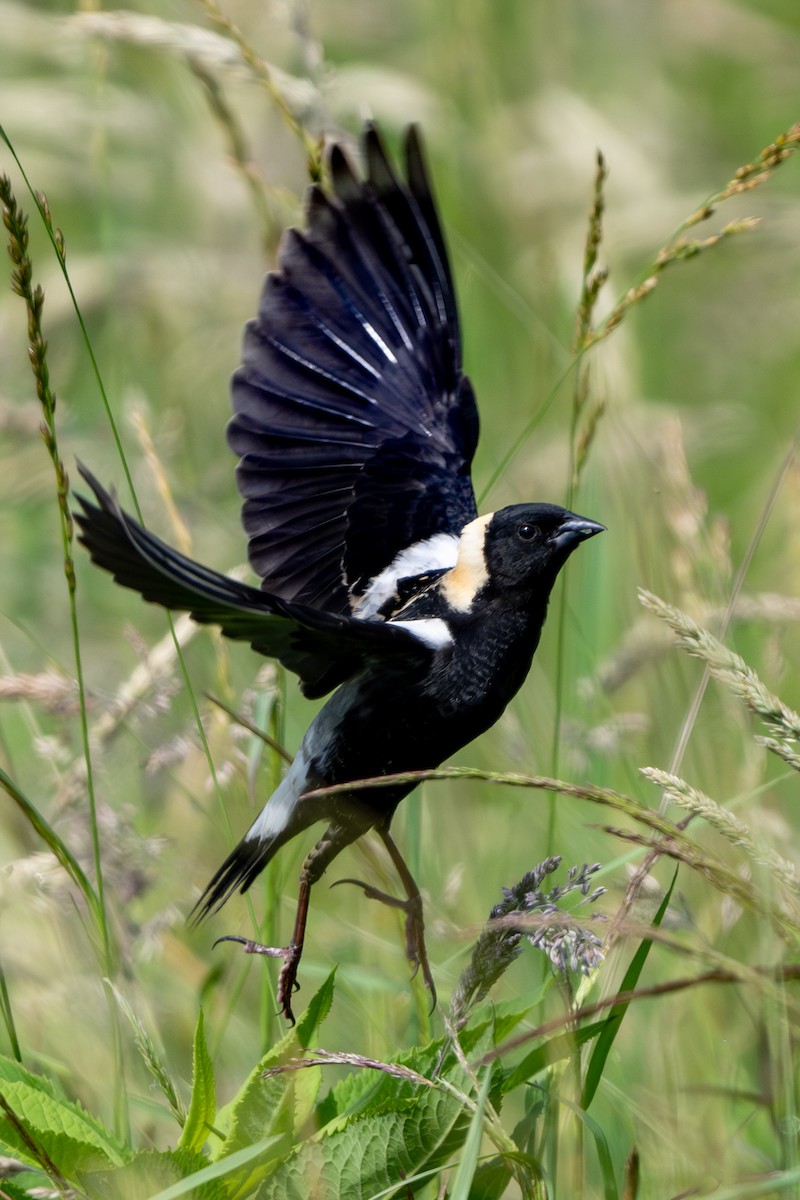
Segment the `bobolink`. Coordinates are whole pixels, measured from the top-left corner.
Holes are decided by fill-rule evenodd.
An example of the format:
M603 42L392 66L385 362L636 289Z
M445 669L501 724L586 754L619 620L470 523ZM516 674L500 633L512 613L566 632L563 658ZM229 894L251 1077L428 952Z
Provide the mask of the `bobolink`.
M332 696L311 723L291 767L243 838L212 878L195 909L198 919L216 911L236 889L246 890L281 846L317 821L328 827L303 864L295 928L288 947L270 948L239 938L249 951L283 957L277 1001L288 1020L303 943L310 889L341 849L374 827L385 843L402 881L406 898L400 902L362 883L367 894L405 909L407 953L433 993L418 889L388 830L393 814L412 782L308 797L316 789L436 766L495 723L528 674L557 574L577 545L604 527L555 505L526 502L479 517L469 473L479 433L474 391L462 370L459 324L449 263L416 128L405 136L405 180L396 173L374 124L363 135L365 177L358 175L338 143L330 150L330 192L315 184L309 191L306 232L289 229L280 247L278 269L266 276L257 317L245 329L242 364L233 377L228 443L239 456L237 475L251 564L263 582L260 590L203 567L169 547L131 518L84 468L96 502L81 498L80 537L95 562L146 599L212 624L297 673L306 697Z

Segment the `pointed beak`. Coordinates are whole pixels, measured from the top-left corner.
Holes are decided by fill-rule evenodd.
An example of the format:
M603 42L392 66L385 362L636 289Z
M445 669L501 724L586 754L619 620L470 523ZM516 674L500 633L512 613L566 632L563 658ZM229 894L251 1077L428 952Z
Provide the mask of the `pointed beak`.
M559 548L572 548L582 541L592 537L604 531L606 527L601 524L587 518L573 514L568 514L552 537L553 544Z

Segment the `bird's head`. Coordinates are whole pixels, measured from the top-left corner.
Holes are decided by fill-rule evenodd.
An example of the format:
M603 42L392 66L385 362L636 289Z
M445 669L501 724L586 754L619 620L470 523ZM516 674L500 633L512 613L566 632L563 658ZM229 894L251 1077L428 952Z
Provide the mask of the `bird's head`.
M540 590L545 601L559 571L579 543L603 531L605 526L556 505L539 503L513 505L476 519L465 527L460 538L456 565L443 581L442 589L449 603L461 611L468 611L479 593Z

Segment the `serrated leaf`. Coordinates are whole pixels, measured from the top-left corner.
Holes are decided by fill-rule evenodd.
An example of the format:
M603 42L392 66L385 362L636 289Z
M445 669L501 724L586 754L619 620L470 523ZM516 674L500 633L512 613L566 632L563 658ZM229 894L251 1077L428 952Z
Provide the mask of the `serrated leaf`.
M263 1058L251 1071L237 1097L220 1111L219 1122L223 1129L227 1128L227 1135L221 1145L212 1145L211 1156L213 1160L221 1159L273 1132L278 1132L274 1128L275 1116L289 1081L284 1077L262 1078L265 1067Z
M439 1074L426 1083L418 1083L377 1070L364 1070L358 1074L369 1077L362 1092L352 1082L347 1094L350 1112L339 1111L321 1132L301 1146L275 1168L256 1193L257 1200L306 1200L313 1186L322 1195L346 1196L350 1200L366 1200L401 1183L411 1194L429 1180L463 1144L473 1111L464 1098L472 1093L473 1083L452 1051L447 1051ZM427 1078L433 1075L447 1043L442 1039L398 1057L396 1062ZM485 1022L479 1029L462 1031L462 1046L467 1054L483 1042L486 1049L491 1043L491 1022ZM494 1104L501 1099L495 1080L500 1071L491 1070L490 1098Z
M33 1087L52 1097L57 1098L57 1090L53 1080L43 1076L34 1074L16 1060L0 1054L0 1088L8 1083L21 1082L27 1082ZM64 1099L63 1095L58 1097Z
M336 1124L341 1127L341 1122L353 1116L367 1112L380 1111L398 1095L398 1081L385 1073L373 1070L361 1070L352 1072L336 1082L317 1109L320 1125ZM426 1077L431 1076L439 1065L439 1060L449 1043L449 1038L442 1037L420 1047L415 1047L392 1059L392 1063L412 1070ZM471 1054L480 1040L488 1038L493 1028L493 1014L489 1014L469 1025L459 1036L465 1054Z
M185 1149L177 1149L169 1151L144 1151L137 1154L132 1161L117 1170L81 1173L81 1183L93 1200L145 1200L176 1188L190 1200L226 1200L229 1192L221 1179L202 1183L188 1183L189 1177L208 1168L208 1160L196 1152ZM185 1190L181 1187L186 1180L188 1185Z
M399 1111L361 1116L347 1122L344 1128L319 1140L310 1141L277 1167L256 1193L257 1200L306 1200L313 1188L320 1195L345 1196L350 1200L365 1200L404 1180L409 1192L414 1190L413 1180L418 1174L438 1168L449 1158L452 1148L450 1142L454 1128L464 1115L464 1105L454 1096L430 1089L430 1093L417 1104Z
M298 1131L302 1129L314 1110L315 1106L323 1080L322 1068L318 1066L314 1066L298 1071L294 1079L294 1128Z
M296 1038L303 1049L308 1047L316 1032L328 1014L333 1002L336 969L335 966L312 998L307 1008L298 1020L295 1030Z
M65 1176L73 1176L77 1169L94 1166L122 1164L130 1153L100 1121L90 1115L81 1105L58 1094L50 1081L29 1071L14 1060L0 1057L0 1094L35 1143ZM37 1163L34 1152L7 1115L0 1111L0 1137L21 1160L30 1163Z
M212 1158L218 1161L265 1138L276 1137L269 1153L243 1176L238 1189L231 1189L231 1195L248 1194L272 1168L274 1164L291 1152L296 1140L296 1123L299 1117L304 1123L312 1109L316 1095L313 1081L300 1084L300 1098L297 1102L297 1081L293 1073L264 1078L265 1071L299 1055L308 1045L331 1007L335 969L317 991L295 1027L288 1031L280 1041L265 1054L252 1070L236 1097L218 1114L217 1123L228 1131L223 1144L214 1148Z
M196 1151L200 1151L205 1143L216 1116L216 1098L214 1069L205 1038L203 1012L200 1008L194 1037L192 1091L187 1118L177 1147Z
M391 1092L391 1086L386 1075L375 1070L358 1070L349 1073L336 1081L318 1107L317 1116L321 1127L337 1125L365 1110L371 1110L381 1106L384 1097Z
M265 1139L248 1148L217 1162L209 1164L206 1159L201 1159L205 1165L166 1189L149 1198L149 1200L181 1200L185 1197L195 1196L195 1189L216 1180L221 1180L237 1171L243 1166L266 1153L274 1139ZM227 1182L224 1186L224 1195L227 1199L232 1193Z

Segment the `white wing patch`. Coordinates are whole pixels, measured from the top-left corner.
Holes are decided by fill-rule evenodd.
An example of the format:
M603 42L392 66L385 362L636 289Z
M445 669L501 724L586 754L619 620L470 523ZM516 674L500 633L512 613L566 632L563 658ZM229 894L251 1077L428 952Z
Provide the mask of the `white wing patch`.
M453 568L456 564L459 541L454 534L438 533L427 539L401 551L389 566L371 580L363 596L357 599L353 615L359 619L369 619L374 617L380 609L394 594L399 580L423 574L429 571Z
M426 645L434 649L441 649L453 643L453 637L446 621L440 618L419 618L406 620L391 620L387 623L406 629Z

